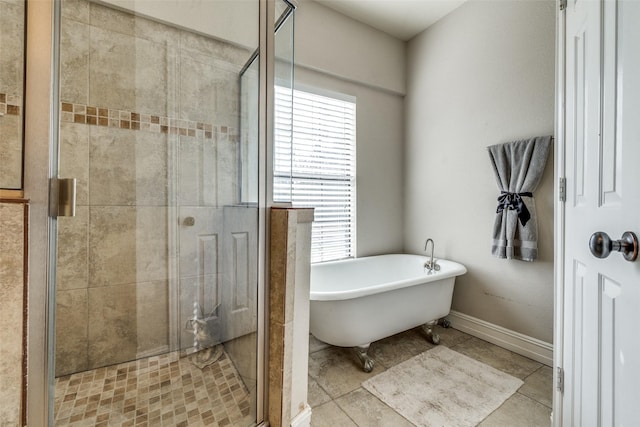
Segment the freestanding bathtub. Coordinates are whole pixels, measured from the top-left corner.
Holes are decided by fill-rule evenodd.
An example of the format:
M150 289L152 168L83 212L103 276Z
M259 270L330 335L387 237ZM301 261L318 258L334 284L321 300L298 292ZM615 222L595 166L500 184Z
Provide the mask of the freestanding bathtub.
M332 345L346 347L354 347L365 371L370 372L373 368L373 361L367 354L367 349L372 342L424 324L427 335L436 345L440 338L432 332L432 326L450 312L455 277L466 273L466 268L461 264L448 260L438 259L439 271L428 272L425 265L429 257L417 255L391 254L315 264L311 265L310 320L310 331L318 339Z

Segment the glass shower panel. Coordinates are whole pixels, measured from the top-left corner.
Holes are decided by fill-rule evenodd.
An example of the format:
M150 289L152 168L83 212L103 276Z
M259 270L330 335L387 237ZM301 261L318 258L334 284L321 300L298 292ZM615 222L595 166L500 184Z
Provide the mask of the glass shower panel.
M241 86L240 75L258 47L259 1L109 1L64 0L55 3L60 7L59 176L77 178L77 216L57 220L55 356L55 424L105 422L109 425L146 421L150 425L211 424L252 425L256 424L258 244L258 204L241 201L240 180L243 163L258 168L258 150L242 152L242 138L257 138L257 116L246 116L241 97L258 109L258 69L252 70L252 84ZM246 178L249 188L258 188L258 173Z
M257 50L244 67L240 74L241 106L240 139L239 171L240 191L240 200L244 203L249 205L258 203L259 192L258 181L259 167L258 163L259 141L258 129L256 125L259 119L258 99L259 91L259 67L258 52Z
M275 49L275 94L274 117L274 201L281 202L291 202L291 182L293 131L293 106L294 62L294 29L293 8L284 0L276 3L281 11L276 25L276 33L274 41Z
M3 189L12 190L21 190L23 179L23 109L25 34L25 1L7 0L0 0L0 194Z
M291 202L291 155L292 133L294 58L294 15L295 9L292 4L285 0L280 0L275 2L275 29L274 46L275 56L274 61L275 93L274 112L274 172L280 175L274 177L274 202ZM249 204L256 203L258 197L257 176L259 169L257 164L251 163L257 158L258 148L258 139L257 130L253 124L258 121L257 96L259 59L257 51L247 63L240 74L241 100L241 137L239 163L240 201Z

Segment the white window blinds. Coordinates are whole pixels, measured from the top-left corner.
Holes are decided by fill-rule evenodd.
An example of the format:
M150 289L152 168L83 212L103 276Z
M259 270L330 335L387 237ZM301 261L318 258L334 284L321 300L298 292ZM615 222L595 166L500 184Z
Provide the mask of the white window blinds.
M311 261L318 262L347 258L355 255L356 181L355 123L356 106L354 102L297 90L293 90L293 117L291 121L291 89L276 87L276 117L274 165L274 201L291 201L294 207L315 207L315 219L313 223Z

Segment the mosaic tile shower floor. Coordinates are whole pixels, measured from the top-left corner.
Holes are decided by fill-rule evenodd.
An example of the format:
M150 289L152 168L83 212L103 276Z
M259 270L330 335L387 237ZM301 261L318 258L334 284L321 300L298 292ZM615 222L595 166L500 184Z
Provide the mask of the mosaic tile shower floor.
M250 409L250 395L230 359L224 352L216 362L202 369L197 368L188 358L180 358L178 352L167 354L65 376L56 379L55 400L55 426L62 426L248 426L254 424Z

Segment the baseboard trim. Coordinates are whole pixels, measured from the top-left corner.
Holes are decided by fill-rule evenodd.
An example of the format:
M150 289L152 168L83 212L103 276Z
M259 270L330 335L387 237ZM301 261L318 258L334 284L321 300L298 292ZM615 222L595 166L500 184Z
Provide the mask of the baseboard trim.
M499 346L549 366L553 366L553 345L548 343L502 327L468 315L452 310L446 318L451 322L451 326L461 331Z
M308 427L310 426L312 410L309 405L305 405L305 408L292 419L290 425L292 427Z

